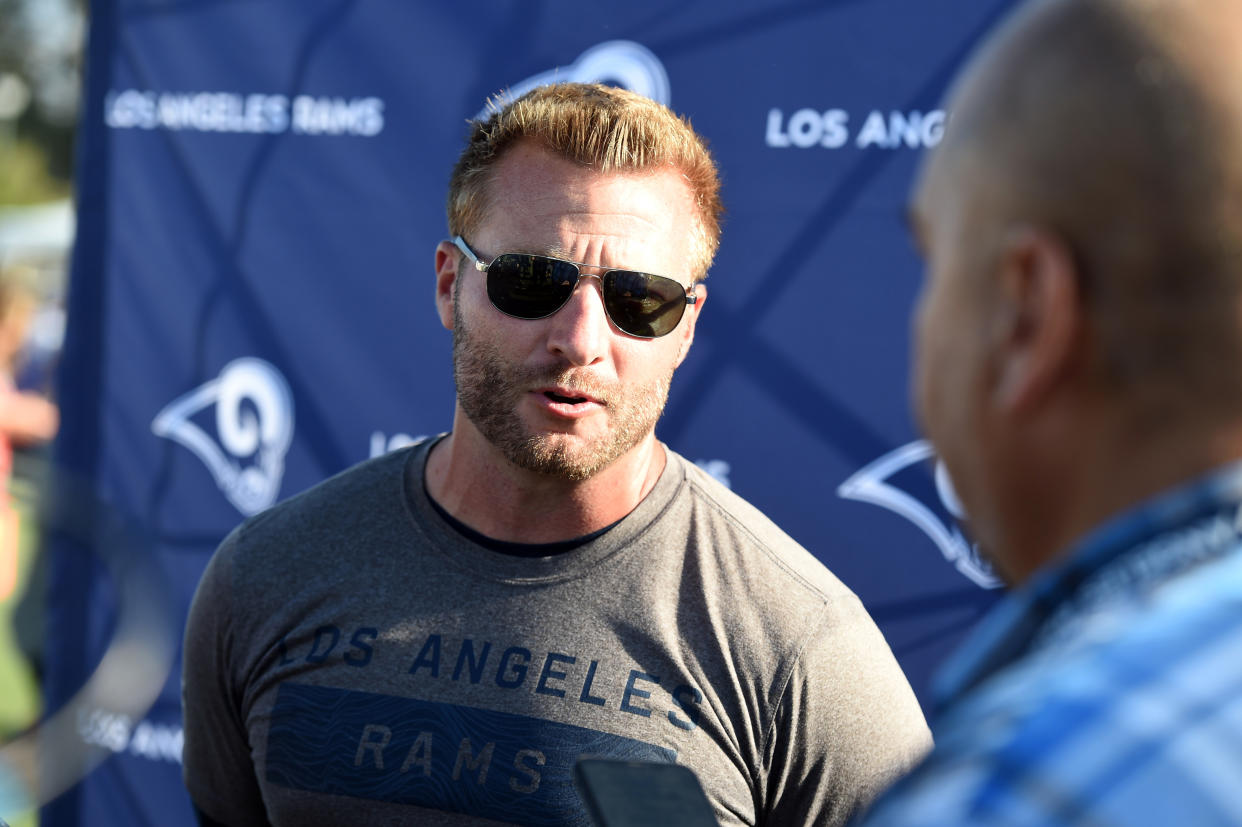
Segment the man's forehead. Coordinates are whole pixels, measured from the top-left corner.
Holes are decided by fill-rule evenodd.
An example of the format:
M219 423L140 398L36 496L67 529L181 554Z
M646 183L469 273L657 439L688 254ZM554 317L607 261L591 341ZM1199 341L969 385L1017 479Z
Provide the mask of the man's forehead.
M489 196L498 201L521 201L528 209L554 213L577 213L588 214L605 212L636 213L629 204L665 214L688 210L693 206L692 191L682 175L672 168L602 172L552 155L542 154L534 157L529 155L502 160L490 182Z
M690 187L674 168L626 172L600 172L561 158L541 148L516 147L512 154L502 159L489 183L484 225L490 233L504 234L507 242L525 244L526 249L512 248L513 252L567 253L566 242L581 246L589 242L612 247L671 242L670 234L684 240L696 215Z

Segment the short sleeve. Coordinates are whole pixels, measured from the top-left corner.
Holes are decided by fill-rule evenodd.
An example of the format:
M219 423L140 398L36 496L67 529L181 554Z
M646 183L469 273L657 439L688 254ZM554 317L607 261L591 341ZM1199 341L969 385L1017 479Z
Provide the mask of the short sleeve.
M236 679L239 672L235 659L238 650L234 627L232 561L240 536L240 528L225 539L208 564L191 603L183 648L182 700L184 725L183 776L192 801L208 816L232 827L267 824L264 805L255 774L248 735L241 707L241 690Z
M766 780L762 824L843 825L891 783L920 760L931 747L931 736L917 700L884 638L856 597L850 595L829 600L818 623L812 624L802 651L790 670L764 751Z

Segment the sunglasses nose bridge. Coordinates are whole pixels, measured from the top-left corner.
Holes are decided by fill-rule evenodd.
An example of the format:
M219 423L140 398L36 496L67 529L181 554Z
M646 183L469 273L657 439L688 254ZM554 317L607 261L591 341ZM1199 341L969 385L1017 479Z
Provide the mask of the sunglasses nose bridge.
M572 364L582 366L592 364L603 358L607 351L609 335L613 322L603 300L603 285L600 276L579 272L572 290L557 310L548 318L547 343L549 350L562 356ZM593 279L599 284L593 285L584 279Z
M579 267L575 289L582 284L582 279L596 279L602 290L603 282L603 274L585 273Z
M605 316L609 315L605 304L604 306L604 289L603 274L583 273L579 265L578 272L570 297L566 299L566 304L573 300L573 296L581 289L585 286L590 287L590 284L583 281L586 279L594 279L595 292L604 308Z

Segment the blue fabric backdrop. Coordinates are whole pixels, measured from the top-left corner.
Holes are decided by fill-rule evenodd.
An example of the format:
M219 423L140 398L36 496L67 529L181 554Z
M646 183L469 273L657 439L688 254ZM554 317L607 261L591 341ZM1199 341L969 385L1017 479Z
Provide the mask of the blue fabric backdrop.
M449 337L434 313L432 250L445 233L445 184L470 119L495 92L556 78L611 81L666 101L707 137L723 170L727 221L695 347L679 374L658 435L763 509L857 591L878 621L922 698L932 669L996 596L995 580L953 523L954 500L916 432L907 404L908 320L921 269L903 224L904 203L920 155L946 128L941 95L970 48L1013 0L846 0L807 2L640 0L605 7L560 0L503 3L384 0L95 0L80 151L79 222L60 395L65 414L57 464L126 521L168 580L177 634L199 573L216 544L241 518L373 454L448 427L453 406ZM50 825L191 824L187 799L180 784L179 660L156 704L141 720L100 709L79 716L78 736L115 754L44 812ZM115 599L90 538L61 538L54 544L48 700L55 708L81 685L111 641Z

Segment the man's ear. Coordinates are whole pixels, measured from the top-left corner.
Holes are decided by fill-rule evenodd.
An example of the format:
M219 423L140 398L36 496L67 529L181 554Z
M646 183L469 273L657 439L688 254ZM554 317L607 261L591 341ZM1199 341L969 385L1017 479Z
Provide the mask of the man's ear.
M1002 408L1018 414L1026 413L1038 407L1060 388L1078 366L1086 321L1080 286L1080 275L1073 252L1061 237L1041 228L1024 226L1011 230L1005 237L999 263L1000 275L992 344L998 359L995 398Z
M449 330L454 329L454 291L458 273L458 266L462 256L460 252L452 242L442 240L437 246L435 252L436 294L436 305L442 324Z
M682 323L683 329L679 335L682 339L674 368L679 367L687 356L693 341L695 328L699 314L707 298L707 287L700 282L693 286L693 291L697 298L695 303L687 306Z

